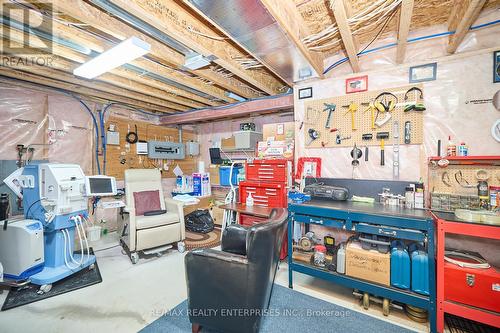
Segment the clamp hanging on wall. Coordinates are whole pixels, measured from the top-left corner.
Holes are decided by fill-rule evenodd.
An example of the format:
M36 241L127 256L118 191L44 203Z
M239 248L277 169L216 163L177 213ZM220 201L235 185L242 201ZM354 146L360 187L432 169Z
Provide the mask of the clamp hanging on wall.
M137 125L134 125L135 129L135 132L133 132L129 131L126 136L126 141L131 144L133 144L137 143L139 139L138 134Z

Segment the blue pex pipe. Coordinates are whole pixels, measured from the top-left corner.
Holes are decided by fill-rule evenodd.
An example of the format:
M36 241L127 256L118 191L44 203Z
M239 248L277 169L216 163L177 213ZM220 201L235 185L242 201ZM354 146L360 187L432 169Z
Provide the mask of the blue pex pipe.
M456 33L455 31L448 31L446 32L440 33L423 36L407 39L407 42L410 43L418 41L436 38L452 35ZM359 53L358 52L358 56L378 51L384 49L392 47L397 46L397 43L391 43L386 45L385 45L366 50ZM481 24L475 26L471 26L469 30L471 31L486 27L493 25L499 24L500 20L497 20ZM328 67L323 73L324 74L328 73L331 70L341 64L349 60L347 56L337 61Z

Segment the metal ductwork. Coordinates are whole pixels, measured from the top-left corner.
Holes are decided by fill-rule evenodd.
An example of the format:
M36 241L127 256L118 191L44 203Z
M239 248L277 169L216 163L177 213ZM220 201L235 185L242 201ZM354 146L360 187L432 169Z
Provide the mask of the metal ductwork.
M311 77L319 76L313 68L296 47L294 43L289 40L276 21L259 0L187 0L197 8L254 56L265 65L269 67L286 82L295 82L305 78L302 73L311 73Z

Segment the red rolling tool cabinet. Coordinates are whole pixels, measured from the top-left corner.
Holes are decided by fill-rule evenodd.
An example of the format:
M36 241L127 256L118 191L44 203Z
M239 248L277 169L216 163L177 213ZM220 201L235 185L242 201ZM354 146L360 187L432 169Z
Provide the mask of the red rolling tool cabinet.
M488 269L474 269L459 267L444 260L446 236L452 234L500 240L500 226L463 221L457 218L453 212L446 212L432 211L437 230L436 235L437 299L437 332L444 332L444 314L447 313L500 328L500 313L496 310L500 309L500 285L498 281L499 273L494 268ZM500 156L453 156L447 158L451 165L477 166L484 168L497 165L500 160ZM429 162L438 162L443 157L430 157Z
M292 167L292 161L288 159L257 159L246 164L245 168L246 180L239 183L239 203L245 203L247 196L251 193L254 200L254 205L272 208L287 208L287 192L291 182L293 172ZM251 226L257 223L267 222L267 219L241 214L240 215L240 225ZM287 240L285 234L280 256L281 260L287 257Z

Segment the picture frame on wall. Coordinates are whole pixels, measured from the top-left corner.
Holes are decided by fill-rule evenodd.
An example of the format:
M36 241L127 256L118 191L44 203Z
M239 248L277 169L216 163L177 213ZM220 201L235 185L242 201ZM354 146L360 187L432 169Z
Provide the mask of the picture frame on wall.
M313 93L312 92L312 87L306 87L308 88L303 88L299 89L298 94L298 99L303 99L312 98Z
M367 91L368 89L368 76L366 76L368 75L350 78L346 79L346 94L360 92Z
M412 83L416 83L436 80L437 74L437 63L431 63L427 64L410 67L409 72L409 82Z
M493 83L497 83L500 82L500 50L493 52Z

